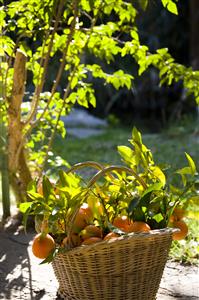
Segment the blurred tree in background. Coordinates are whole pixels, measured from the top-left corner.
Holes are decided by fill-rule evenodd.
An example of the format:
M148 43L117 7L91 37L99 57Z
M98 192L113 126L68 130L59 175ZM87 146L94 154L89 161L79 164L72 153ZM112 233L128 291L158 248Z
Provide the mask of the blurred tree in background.
M191 0L187 3L189 3L189 24L190 28L189 33L189 37L190 49L189 54L190 62L194 70L199 70L199 37L198 33L199 19L199 2L196 0Z
M137 76L137 66L128 57L114 62L113 68L119 65L136 77L131 90L121 89L116 94L113 88L109 86L102 91L97 89L97 97L98 101L97 109L91 111L102 116L106 116L111 112L121 119L121 123L134 124L137 122L143 126L145 125L153 131L159 131L169 123L175 120L180 120L182 116L187 114L196 115L197 111L197 105L192 97L186 95L182 81L168 85L160 86L159 79L158 70L152 67L146 72L141 77ZM168 48L173 58L179 63L188 66L192 66L194 70L199 70L199 37L197 31L199 23L199 2L196 0L178 1L178 15L172 14L163 7L160 1L148 1L147 10L142 10L138 5L137 27L138 25L140 39L143 44L148 46L150 51L153 52L160 48Z

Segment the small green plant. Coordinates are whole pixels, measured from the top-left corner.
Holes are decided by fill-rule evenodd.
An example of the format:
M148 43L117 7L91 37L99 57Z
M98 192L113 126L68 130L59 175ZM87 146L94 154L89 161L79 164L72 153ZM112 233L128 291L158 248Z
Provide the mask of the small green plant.
M174 241L171 248L170 253L170 257L172 260L179 261L182 263L197 264L198 264L198 260L199 256L198 257L199 249L199 244L198 229L199 227L198 214L194 213L197 218L187 218L186 221L187 224L189 229L189 233L186 239L178 241Z
M20 209L25 213L24 223L29 214L35 215L35 222L37 231L45 234L50 233L55 240L56 244L53 254L58 251L65 251L80 245L85 234L86 227L91 225L94 231L90 229L93 235L89 237L96 237L101 240L110 232L120 235L128 234L130 232L138 231L159 229L169 227L177 227L181 229L180 235L173 237L178 239L186 236L187 225L182 219L186 216L193 216L194 212L187 209L199 200L198 190L198 175L195 164L192 158L186 153L186 158L189 165L177 170L174 175L180 176L181 180L179 186L174 185L171 178L167 181L166 171L159 166L155 164L151 150L146 147L143 143L141 134L135 127L132 132L132 137L129 141L132 147L124 146L118 146L118 151L125 165L119 166L110 164L105 166L96 162L86 162L77 164L66 171L60 170L56 184L52 183L48 177L44 176L41 186L36 180L29 185L28 195L31 201L21 204ZM91 167L97 169L97 172L89 181L75 172L84 167ZM123 226L115 225L115 219L119 217L121 221L128 222ZM101 229L101 236L95 236L96 227ZM54 256L50 255L45 261L51 261ZM90 209L90 215L85 209L85 204ZM86 236L88 239L88 232L86 232Z

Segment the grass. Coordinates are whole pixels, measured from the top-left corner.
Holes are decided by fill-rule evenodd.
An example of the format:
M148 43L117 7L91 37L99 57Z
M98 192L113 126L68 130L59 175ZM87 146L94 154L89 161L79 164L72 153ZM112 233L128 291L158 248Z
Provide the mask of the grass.
M82 139L75 138L70 136L64 140L57 137L54 146L54 150L55 154L60 156L72 164L87 160L92 160L104 163L114 164L117 163L121 163L120 157L117 151L117 145L129 145L128 139L131 138L131 128L115 128L113 129L109 128L104 133L99 136L93 136L88 138ZM185 152L189 153L195 161L198 166L199 162L199 153L198 149L199 145L199 135L198 137L192 134L173 135L165 133L160 134L143 134L143 140L146 146L151 149L154 156L155 161L159 164L167 163L175 169L180 167L186 164Z
M170 252L170 259L178 261L182 263L197 264L199 263L199 234L198 236L199 228L199 220L185 219L185 221L189 228L189 233L185 240L175 241L172 242L172 246Z
M55 154L61 156L72 165L76 163L88 160L97 161L102 163L117 164L122 164L121 160L117 150L117 145L129 145L128 139L131 138L131 128L108 128L104 133L99 136L94 136L83 139L79 139L69 136L65 141L57 137L54 146L54 150ZM187 131L181 125L180 127L174 127L160 134L143 134L143 140L146 146L151 149L154 156L154 160L159 164L167 163L169 165L175 170L188 164L187 163L184 153L186 152L190 154L196 163L198 170L199 168L199 136L195 134L193 128L188 127ZM199 243L199 238L198 234L199 224L199 220L188 219L186 221L189 226L189 235L185 240L173 242L170 254L170 258L185 263L198 263ZM193 208L198 210L198 206Z

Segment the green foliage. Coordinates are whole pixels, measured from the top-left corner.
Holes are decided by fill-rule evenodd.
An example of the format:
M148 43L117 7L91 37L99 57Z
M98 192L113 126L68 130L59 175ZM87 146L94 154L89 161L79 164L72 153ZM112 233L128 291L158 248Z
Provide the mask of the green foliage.
M1 63L0 78L5 88L5 94L3 102L6 123L6 115L10 97L12 97L13 71L13 61L17 49L21 49L27 55L27 76L29 85L33 91L27 97L26 93L24 98L29 104L28 109L22 106L19 116L23 125L22 134L22 140L26 149L31 173L41 176L42 172L48 168L50 164L55 166L56 162L51 151L53 140L57 132L64 138L66 134L63 123L60 119L62 115L67 115L76 103L85 107L96 106L95 92L92 85L91 76L102 79L104 84L112 84L115 89L126 88L131 88L134 77L120 69L107 73L102 66L102 61L109 65L119 57L123 58L128 55L139 65L138 76L152 66L158 69L161 83L169 85L182 80L187 93L193 93L198 104L199 102L199 77L198 72L176 63L166 49L159 49L154 53L150 53L150 49L145 45L141 45L136 22L137 11L135 3L115 0L94 1L82 0L78 1L48 0L41 1L31 0L13 1L7 5L0 8L0 26L2 33L0 40L2 46L0 50L0 57L6 57L5 61ZM159 167L154 165L152 156L149 150L145 149L137 133L133 132L132 144L135 149L133 153L127 153L131 150L120 148L126 161L130 160L131 167L136 170L141 167L144 176L149 176L152 183L158 176L164 186L165 179ZM162 0L163 6L173 14L177 14L177 1L171 0ZM85 56L88 52L98 59L96 64L85 63ZM56 61L57 70L54 74L50 74L50 65ZM148 1L144 0L138 2L142 9L147 9ZM66 165L58 156L57 161ZM51 80L46 84L48 76ZM150 168L146 167L151 164Z
M123 209L127 209L130 216L135 220L141 220L150 223L154 226L167 226L170 215L176 205L184 206L193 202L196 189L195 184L198 176L196 170L194 162L188 154L186 154L188 163L192 167L185 167L189 169L185 175L184 168L176 171L186 177L186 183L183 179L183 184L180 189L171 183L167 183L166 176L159 166L156 165L153 159L151 151L143 144L141 134L134 128L132 134L131 144L133 145L132 149L126 146L119 146L118 150L124 161L130 167L129 169L113 167L110 171L114 171L114 177L105 176L106 180L99 185L93 186L99 176L91 180L85 188L84 181L75 175L61 171L56 186L52 185L46 176L43 177L43 196L37 193L35 183L31 185L28 194L31 199L38 202L41 206L41 211L43 215L55 214L54 206L58 207L57 201L62 203L63 207L70 210L79 203L79 205L85 200L86 195L91 194L92 198L100 199L106 209L106 213L111 213L108 216L109 221L113 218L113 214L121 214ZM110 170L107 167L107 171L102 170L100 176L104 176ZM25 204L22 204L22 209L24 213ZM135 177L137 173L141 179L140 180ZM42 202L51 204L47 206L42 204ZM93 185L92 192L89 191ZM26 206L29 210L30 205ZM81 187L80 182L84 184Z
M31 214L37 216L41 216L41 220L48 220L48 228L47 230L54 234L56 233L58 235L63 233L69 230L71 223L71 219L81 202L80 198L81 188L79 185L80 179L76 176L72 174L67 174L61 171L59 177L59 181L56 186L45 176L43 178L42 185L42 189L43 193L39 194L37 191L37 182L35 181L30 183L28 190L28 197L32 200L25 203L20 204L20 209L24 214L24 224L26 228L27 216Z
M175 2L176 2L178 1L168 0L162 0L162 2L163 6L167 8L169 12L170 11L172 13L177 15L178 13L178 11L177 6Z
M142 135L135 127L132 132L132 137L130 141L131 147L123 145L118 147L119 152L125 164L121 166L113 165L104 166L93 162L86 162L75 165L66 171L60 171L56 184L52 184L48 177L43 176L42 189L42 193L38 191L38 186L36 181L32 182L29 186L28 195L32 202L24 203L19 207L24 214L25 223L28 215L32 213L36 217L41 216L42 223L47 221L47 232L50 232L59 244L63 236L69 236L78 210L83 203L87 203L94 213L95 223L103 228L108 228L119 234L126 234L111 225L115 217L119 215L126 215L134 221L143 221L150 225L151 229L158 229L170 226L170 219L175 207L179 206L187 210L186 216L194 218L190 213L190 207L195 203L198 198L198 175L195 164L190 155L186 154L188 166L177 171L182 177L178 187L172 180L172 175L167 181L167 175L155 162L152 155L151 150L146 147L142 141ZM99 171L88 181L82 176L74 174L80 168L89 166L97 168Z

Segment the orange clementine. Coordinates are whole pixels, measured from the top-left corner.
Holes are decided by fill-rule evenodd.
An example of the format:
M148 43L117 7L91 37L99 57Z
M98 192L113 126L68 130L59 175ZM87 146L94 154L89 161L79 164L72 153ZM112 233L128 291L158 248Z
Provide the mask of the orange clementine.
M66 247L71 245L72 247L76 247L80 245L82 241L79 235L77 234L71 234L70 239L68 236L64 238L61 245L63 246L61 247Z
M82 210L82 212L85 216L85 218L88 223L92 220L93 216L93 213L91 209L87 203L83 203L83 204L80 208L80 213Z
M181 208L176 207L174 210L172 216L171 214L170 222L173 223L171 222L182 220L185 216L185 210Z
M175 221L175 218L173 214L170 216L169 222L172 223Z
M87 225L79 234L83 240L87 239L91 237L97 237L102 238L102 230L101 228L94 225Z
M109 232L104 238L104 240L109 240L110 239L119 237L119 235L118 234L113 232Z
M74 233L78 233L88 225L87 220L87 219L83 210L79 209L79 210L75 217L72 227L72 232Z
M82 245L88 245L97 243L102 241L103 240L99 237L91 237L86 239L82 242L81 246Z
M174 221L173 223L173 227L176 228L180 229L180 231L178 232L173 233L172 237L174 241L175 240L179 240L183 239L187 236L188 232L188 227L186 223L182 220L178 220L180 221Z
M113 221L113 224L114 226L119 228L120 229L125 232L128 232L129 228L129 227L132 223L132 221L127 218L129 217L125 216L120 216L116 217Z
M151 230L150 226L146 223L141 221L137 221L133 222L130 226L129 225L128 232L147 232Z
M45 235L41 233L38 233L34 238L33 240L32 249L33 254L38 258L43 259L47 258L47 257L50 253L55 247L55 242L52 236L48 234Z

